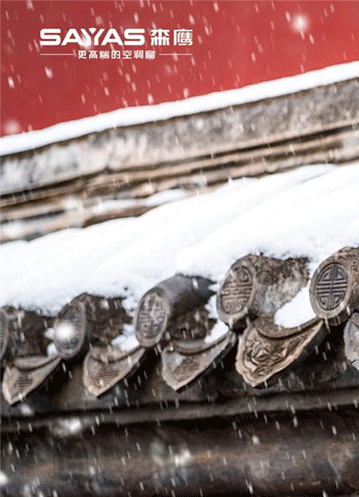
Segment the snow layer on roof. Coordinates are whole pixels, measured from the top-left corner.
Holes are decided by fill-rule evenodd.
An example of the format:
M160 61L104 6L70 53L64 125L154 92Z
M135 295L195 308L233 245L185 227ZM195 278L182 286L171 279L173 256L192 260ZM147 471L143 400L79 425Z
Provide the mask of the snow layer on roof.
M18 241L0 246L0 305L14 305L41 310L54 315L70 300L83 292L107 296L123 295L127 297L126 306L132 310L144 293L159 282L179 272L190 275L201 275L220 282L232 263L249 253L262 253L275 257L305 256L309 258L312 273L320 262L345 245L359 246L359 163L350 166L314 165L257 179L241 179L232 181L215 191L162 205L137 218L118 219L81 229L69 229L28 242ZM277 323L286 326L294 326L313 316L306 289L276 316Z
M0 155L5 155L33 149L38 147L79 137L117 127L121 127L169 119L175 117L189 115L209 111L294 93L319 86L326 85L351 79L359 76L359 63L358 61L328 67L318 70L276 80L263 82L238 89L217 92L173 102L137 107L125 108L82 119L57 124L41 130L27 132L0 138Z
M223 321L218 320L218 316L216 308L216 295L213 295L209 300L205 308L209 311L209 317L217 319L217 321L213 327L208 335L204 338L205 343L209 344L213 343L218 340L224 336L228 333L228 328Z

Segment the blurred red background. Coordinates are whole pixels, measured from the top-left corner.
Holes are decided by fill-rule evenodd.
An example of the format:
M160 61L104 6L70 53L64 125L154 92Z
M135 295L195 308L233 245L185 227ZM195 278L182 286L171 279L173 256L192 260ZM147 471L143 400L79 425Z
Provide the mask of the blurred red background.
M241 87L258 82L275 79L358 59L359 22L359 1L216 1L90 1L45 1L1 1L2 43L1 82L2 88L2 120L1 131L3 135L43 128L56 123L89 116L123 107L143 105L183 99L192 96ZM152 28L174 29L183 28L193 29L193 47L156 47L156 58L152 60L82 60L70 55L45 56L40 53L69 53L74 47L39 47L40 29L58 27L65 31L71 27L98 28L144 28L148 34ZM169 49L193 55L174 58L160 53L168 53ZM148 44L144 49L152 49Z

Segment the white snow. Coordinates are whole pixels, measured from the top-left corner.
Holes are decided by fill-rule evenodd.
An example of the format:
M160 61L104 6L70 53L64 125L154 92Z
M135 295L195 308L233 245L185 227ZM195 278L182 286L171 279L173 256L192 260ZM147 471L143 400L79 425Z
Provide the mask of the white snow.
M51 425L50 429L52 433L60 437L68 437L78 433L82 431L85 427L81 419L77 417L73 417L68 419L59 419Z
M166 203L175 200L179 200L184 198L187 196L186 192L182 189L174 189L170 190L166 190L162 192L156 193L148 197L143 200L144 205L149 206L154 206Z
M67 322L60 322L57 327L55 331L54 336L56 336L57 340L65 341L70 340L75 337L76 337L77 333L76 329L71 323Z
M38 131L32 131L20 134L11 135L0 138L0 155L4 155L29 150L49 144L63 141L112 128L170 119L174 117L194 114L279 96L297 92L318 86L348 80L359 76L359 61L331 66L318 70L276 80L263 82L238 89L217 92L201 96L188 98L184 100L153 105L125 108L90 117L58 124L49 127ZM9 86L13 84L9 77Z
M47 347L46 352L47 356L54 356L58 354L58 351L54 343L52 341Z
M124 324L123 334L118 336L112 340L111 344L120 348L124 352L130 351L136 348L140 345L134 333L133 325L128 325Z
M21 410L22 415L27 416L34 416L35 414L34 409L26 403L22 402L19 406L20 412Z
M45 337L51 340L53 339L54 333L54 329L52 328L48 328L44 333Z
M141 296L160 281L178 272L190 275L201 275L219 282L234 261L251 252L280 257L305 256L309 259L312 273L320 262L345 245L359 246L359 163L348 166L315 165L257 179L242 179L233 181L213 192L174 201L160 206L140 217L114 220L82 229L69 229L28 242L18 241L0 246L0 305L12 305L38 309L54 315L69 301L81 293L88 292L107 297L119 295L127 297L123 304L132 312ZM306 288L293 301L276 314L276 322L284 326L295 326L313 316ZM222 330L215 328L211 338L221 336ZM125 348L128 338L119 338Z
M4 472L0 470L0 488L4 486L9 482L9 478L7 476Z
M213 295L209 300L205 308L209 311L209 317L217 319L216 323L204 340L207 344L213 343L217 340L226 335L229 329L223 322L218 319L218 315L216 307L216 295Z
M51 342L47 347L47 356L53 356L58 354L58 351L55 345L52 340L53 340L54 336L54 329L52 328L48 328L44 333L45 337L52 341Z
M229 329L222 321L218 320L208 335L205 337L204 342L209 344L213 343L218 340L224 336L228 333Z
M275 323L278 325L289 328L297 326L310 320L316 317L316 316L310 304L308 286L299 291L297 295L288 303L284 305L281 309L279 309L275 315Z
M124 209L128 209L140 206L138 205L151 207L160 205L187 197L189 195L182 189L172 189L157 193L145 198L140 201L133 199L107 200L101 201L92 208L92 213L94 214L101 215L113 210ZM82 205L68 205L68 209L75 208L80 208ZM12 230L12 223L10 228Z

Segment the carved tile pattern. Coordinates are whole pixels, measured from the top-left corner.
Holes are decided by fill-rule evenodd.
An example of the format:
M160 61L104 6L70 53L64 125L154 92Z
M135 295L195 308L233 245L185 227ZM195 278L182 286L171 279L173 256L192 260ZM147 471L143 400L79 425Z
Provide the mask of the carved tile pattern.
M91 374L93 381L95 381L99 388L110 382L111 383L118 375L119 369L116 363L105 364L107 363L96 363L94 360L91 364L93 369L90 374ZM97 364L97 368L93 367Z
M226 279L222 287L220 297L221 303L224 310L227 314L233 315L241 312L248 302L251 295L253 284L252 276L249 270L246 267L242 266L232 270Z
M166 320L167 308L166 304L163 298L153 291L147 295L143 300L138 317L138 331L146 338L154 338L161 332Z
M260 334L254 324L249 326L244 333L243 338L239 346L238 351L236 365L238 372L242 374L247 382L253 386L257 386L284 369L300 358L304 350L308 351L317 336L323 338L325 333L325 329L322 322L318 322L304 331L296 335L282 339L270 339Z
M315 293L318 304L323 310L328 311L335 309L343 300L346 294L348 286L348 276L343 266L337 263L331 263L323 269L318 276L315 291Z

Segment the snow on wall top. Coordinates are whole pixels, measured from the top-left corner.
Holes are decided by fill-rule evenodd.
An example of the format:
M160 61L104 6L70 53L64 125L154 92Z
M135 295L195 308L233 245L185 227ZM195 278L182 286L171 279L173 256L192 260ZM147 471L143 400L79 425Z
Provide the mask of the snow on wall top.
M219 282L231 264L237 259L251 252L280 257L305 256L309 258L312 273L322 260L346 245L359 246L359 164L349 166L313 165L259 179L242 179L233 181L213 192L171 202L154 209L141 217L114 220L82 229L69 229L28 242L18 241L0 246L0 305L13 305L39 309L54 314L73 298L83 292L87 292L106 296L127 295L127 306L134 306L145 292L162 280L180 272L190 275L203 275ZM277 322L285 326L295 326L313 316L307 290L302 292L277 315Z
M67 140L117 127L121 127L169 119L175 117L189 115L267 99L298 92L319 86L345 81L359 76L359 61L344 64L336 65L294 76L252 85L239 89L223 91L179 101L117 110L92 117L57 124L41 130L12 135L0 138L0 155L5 155L16 153Z

